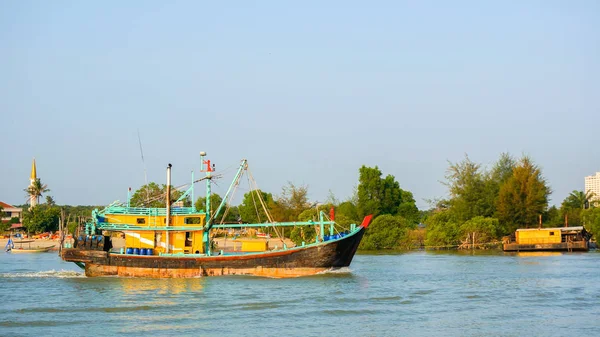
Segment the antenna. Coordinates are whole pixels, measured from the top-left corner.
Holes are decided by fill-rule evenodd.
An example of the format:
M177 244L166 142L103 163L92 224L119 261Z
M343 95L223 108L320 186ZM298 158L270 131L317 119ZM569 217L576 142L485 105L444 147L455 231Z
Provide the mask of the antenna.
M143 152L139 128L137 130L139 144L141 156L142 161L144 169L144 176L146 188L146 200L150 199L149 198L149 195L148 186L146 165L145 164Z

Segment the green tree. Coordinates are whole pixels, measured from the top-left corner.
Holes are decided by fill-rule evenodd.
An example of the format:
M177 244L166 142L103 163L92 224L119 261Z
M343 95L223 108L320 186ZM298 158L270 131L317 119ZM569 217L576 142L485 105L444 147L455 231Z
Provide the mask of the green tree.
M210 200L210 207L211 217L213 217L217 209L221 203L223 199L219 194L215 193L211 193ZM196 201L194 205L196 210L202 210L206 211L206 197L199 197ZM220 214L216 218L212 220L212 223L221 223L226 206L220 211Z
M406 219L415 224L419 223L420 219L420 212L416 205L416 201L414 199L413 194L409 191L401 190L401 201L398 206L397 215L401 216Z
M450 194L449 206L456 217L459 221L463 222L477 216L489 216L492 208L490 204L494 201L486 196L486 184L484 171L482 172L480 164L475 163L465 156L465 159L457 163L450 163L446 176L447 181L445 184L448 186Z
M408 230L416 228L416 226L406 219L400 216L395 216L388 214L377 216L369 228L365 233L359 247L361 249L368 250L391 249L395 249L400 247L406 235Z
M464 240L466 237L466 243L471 244L476 244L487 243L498 240L503 233L503 231L500 226L498 219L494 218L487 218L480 216L471 219L459 226L460 234L460 238Z
M220 195L216 193L212 193L210 197L210 204L211 212L213 212L217 210L215 209L219 206L223 199ZM196 201L194 205L197 210L206 210L206 197L199 197Z
M437 248L443 248L449 246L453 246L459 244L460 231L459 224L449 209L442 209L436 211L425 220L426 228L427 230L425 243L426 247Z
M316 236L317 232L314 226L295 226L291 231L290 235L290 239L298 246L302 244L302 242L311 243L315 241ZM315 208L311 208L305 210L299 215L297 220L302 222L307 221L319 221L319 211Z
M298 221L311 221L318 222L320 219L320 212L323 211L328 217L329 211L334 204L324 204L317 207L305 209L297 218ZM342 214L337 214L335 217L335 221L334 230L337 232L342 232L350 229L350 223L355 223L357 221L351 220ZM329 234L329 225L325 226L325 234ZM312 233L314 231L310 230L303 229L304 232ZM303 241L308 242L305 235ZM314 236L310 236L309 239L311 238L314 239ZM303 227L308 227L306 226L300 226ZM327 218L324 219L327 221Z
M281 195L276 199L277 203L284 211L286 215L284 219L278 221L296 221L301 213L305 210L310 208L311 206L308 201L308 187L304 185L300 186L296 186L292 183L288 181L288 185L283 187Z
M391 174L382 179L382 173L377 166L373 168L367 167L363 165L359 170L359 176L357 212L359 219L372 213L375 217L381 214L400 215L407 217L411 221L418 222L418 210L411 192L401 190L399 184Z
M228 223L237 223L241 221L240 213L239 210L238 206L230 206L229 208L224 210L223 212L225 212L220 216L223 217L223 222Z
M71 234L74 236L76 234L77 228L79 225L79 223L74 221L72 222L67 223L67 233Z
M46 198L46 204L50 206L55 206L56 204L56 203L52 196L47 195Z
M130 200L130 205L133 207L166 208L166 184L159 185L151 181L149 184L141 186L133 195ZM175 202L184 193L171 186L171 194L170 198L171 202ZM184 206L188 207L191 206L191 202L188 197L184 202Z
M7 222L2 221L2 220L6 215L4 211L3 212L3 208L0 204L0 232L2 232L6 231L10 228L10 224Z
M567 223L570 225L582 225L582 212L589 204L589 200L593 197L593 193L585 193L581 191L573 190L563 201L561 205L560 214L560 225Z
M488 217L496 215L496 207L501 186L512 176L516 163L513 157L507 153L501 153L499 160L495 163L490 172L484 174L485 187L484 192L485 203L483 205L483 213L478 215Z
M232 206L226 203L215 220L212 222L217 223L225 222L223 223L231 223L238 222L240 217L239 210L237 206ZM212 193L211 196L211 213L214 217L214 214L221 203L223 199L218 193ZM205 210L206 206L206 197L199 197L195 203L195 208L198 210Z
M41 205L37 205L30 210L24 211L23 218L23 224L28 232L37 233L51 231L55 231L58 229L58 225L60 214L60 210L58 207L54 207L47 205L43 204Z
M268 221L268 218L261 204L260 197L266 203L266 207L273 206L273 197L271 193L264 192L257 189L245 193L242 202L238 207L240 216L242 221L246 223L263 223Z
M593 192L589 191L586 192L574 190L569 195L563 202L563 206L573 209L584 209L589 207L591 201L595 195Z
M563 218L561 215L561 211L557 207L553 205L553 206L549 207L547 211L543 215L543 221L544 227L556 227L561 226L564 222Z
M529 157L525 156L519 160L519 162L513 171L513 175L501 186L497 204L497 216L501 223L506 226L507 233L514 232L517 228L524 226L527 228L537 224L539 215L545 212L548 206L548 200L551 190L542 174L541 170Z
M583 222L587 230L591 232L597 243L600 242L600 208L596 207L591 207L593 208L586 209L582 211Z
M43 196L43 193L50 192L46 184L42 184L40 179L38 177L32 184L25 189L24 190L27 194L28 197L33 197L37 200L37 204L39 204L39 198Z
M357 205L359 217L364 217L365 215L372 214L376 216L382 213L381 206L383 197L381 179L382 172L377 167L373 168L367 167L363 165L359 170L358 201Z
M350 219L355 222L357 222L360 220L358 215L358 211L357 207L353 202L349 201L344 201L346 202L343 202L337 207L335 211L335 215L336 221L338 220L340 216L344 216L349 219Z
M513 171L517 163L513 157L508 153L501 153L500 157L493 167L490 174L490 179L499 187L505 182L513 175Z

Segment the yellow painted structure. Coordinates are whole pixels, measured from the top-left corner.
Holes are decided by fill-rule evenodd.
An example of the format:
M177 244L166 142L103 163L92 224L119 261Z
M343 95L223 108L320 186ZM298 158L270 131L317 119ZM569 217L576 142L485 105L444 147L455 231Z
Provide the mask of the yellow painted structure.
M561 243L561 230L558 228L544 228L540 229L518 229L516 232L516 244L540 244L557 243Z
M241 246L241 251L246 252L258 252L267 251L268 249L268 242L266 241L241 241L242 245Z
M109 224L128 225L153 228L157 226L157 230L123 230L126 241L126 248L152 248L155 255L162 253L166 253L167 239L167 232L162 230L166 224L166 216L154 216L123 214L106 214L104 218ZM203 229L205 218L204 213L199 215L171 216L170 226L175 227L185 227L187 231L169 231L169 252L174 254L179 253L200 254L204 253L203 238Z
M105 217L106 222L110 224L116 224L121 225L125 224L129 225L153 227L161 227L166 225L166 217L164 216L131 215L117 214L106 214ZM201 228L204 226L205 216L204 214L192 215L194 216L188 215L183 216L176 215L172 215L170 221L170 226L179 227L196 227Z

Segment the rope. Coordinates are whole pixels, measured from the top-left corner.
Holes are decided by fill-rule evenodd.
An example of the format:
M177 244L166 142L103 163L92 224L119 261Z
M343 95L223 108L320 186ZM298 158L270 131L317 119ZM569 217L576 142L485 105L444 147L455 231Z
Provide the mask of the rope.
M261 223L260 214L257 207L256 201L254 195L255 190L253 190L251 185L250 178L250 172L248 172L248 176L247 177L249 186L251 187L251 193L250 191L253 201L253 205L254 205L258 220L259 223ZM257 193L258 195L258 191L256 191Z
M228 214L231 207L231 205L230 201L233 200L234 197L237 190L237 188L239 185L239 181L237 181L232 192L230 198L229 196L229 200L226 201L226 208L223 214L220 224L223 224L225 219Z
M267 215L269 222L273 224L275 222L274 221L267 208L261 194L257 192L259 191L258 186L249 169L247 169L248 175L249 178L253 181L256 188L257 194L257 195L265 213ZM272 225L273 229L282 243L284 244L285 243L282 237L283 235L279 233L276 226ZM282 229L282 233L284 231L283 227Z
M154 198L148 198L140 205L146 205L152 202L157 200L164 199L166 196L166 192L165 192L161 194L153 197ZM185 183L187 184L180 185L176 187L173 187L173 189L179 191L189 186L191 186L191 183ZM208 177L204 177L194 181L193 183L195 183L208 179ZM212 179L216 179L221 178L221 175L216 175L209 178ZM148 193L148 186L146 183L145 188L147 195ZM192 203L194 202L192 199Z

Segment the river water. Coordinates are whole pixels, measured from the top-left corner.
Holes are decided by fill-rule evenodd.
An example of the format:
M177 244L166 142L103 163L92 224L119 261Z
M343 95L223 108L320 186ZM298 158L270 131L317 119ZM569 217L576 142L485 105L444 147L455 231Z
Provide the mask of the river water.
M484 336L600 336L600 252L559 254L555 253L518 255L499 252L426 252L421 251L388 255L357 255L348 270L309 277L290 279L273 279L241 276L186 279L85 278L75 264L62 262L54 252L34 255L0 254L0 336L110 336L120 334L143 336Z

